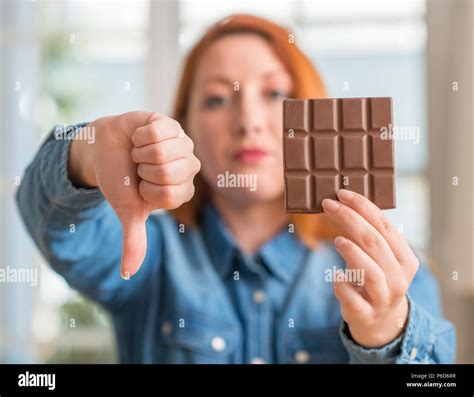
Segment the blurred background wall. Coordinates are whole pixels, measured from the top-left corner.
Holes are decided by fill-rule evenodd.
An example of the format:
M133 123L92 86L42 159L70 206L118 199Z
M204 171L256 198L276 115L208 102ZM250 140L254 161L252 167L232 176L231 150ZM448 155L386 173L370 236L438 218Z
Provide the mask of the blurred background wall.
M440 280L443 294L445 311L448 317L456 324L459 342L458 351L458 361L472 363L474 359L474 287L473 264L474 250L473 175L474 165L473 161L474 145L473 129L474 99L473 25L474 1L446 1L434 0L428 2L427 22L429 29L427 53L430 159L428 169L431 192L431 237L430 246L434 269Z
M41 141L55 123L75 123L136 109L169 112L183 56L209 25L230 13L253 13L282 23L294 32L296 43L304 49L322 73L332 97L393 96L395 125L408 133L396 142L397 184L397 209L386 213L414 246L425 251L442 287L446 315L458 326L458 362L474 362L472 333L474 317L473 242L473 104L473 0L467 0L351 0L241 1L237 2L149 0L144 1L2 0L0 4L0 183L0 268L28 272L37 283L0 282L0 362L116 362L114 342L108 318L100 309L69 289L62 279L49 270L24 231L13 203L13 194L27 165Z

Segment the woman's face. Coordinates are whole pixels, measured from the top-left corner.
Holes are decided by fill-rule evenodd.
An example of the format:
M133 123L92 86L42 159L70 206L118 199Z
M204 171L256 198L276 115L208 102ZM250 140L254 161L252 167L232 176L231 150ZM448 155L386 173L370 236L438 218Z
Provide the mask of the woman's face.
M203 54L199 61L194 79L187 116L186 127L195 144L195 152L202 164L202 175L211 188L213 194L223 195L228 200L245 205L259 203L279 198L283 193L282 134L282 99L291 95L293 88L290 75L264 38L252 33L241 33L225 36L215 41Z

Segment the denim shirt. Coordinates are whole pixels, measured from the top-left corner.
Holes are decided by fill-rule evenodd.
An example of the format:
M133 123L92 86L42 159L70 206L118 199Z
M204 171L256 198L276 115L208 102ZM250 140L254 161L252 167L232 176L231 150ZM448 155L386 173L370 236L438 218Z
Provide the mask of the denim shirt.
M436 281L422 262L408 292L409 310L408 320L402 335L381 348L363 348L351 338L347 325L341 318L339 302L335 297L330 282L325 281L325 270L346 267L332 244L321 244L317 249L309 249L286 227L261 247L255 255L247 255L241 250L211 202L203 206L199 222L194 226L179 225L172 215L163 210L151 214L146 223L148 250L141 268L133 278L127 281L120 277L122 234L119 220L99 189L75 188L67 177L67 165L70 140L57 138L52 130L26 171L16 197L20 212L29 233L52 268L62 276L70 286L105 307L111 315L116 334L120 359L124 363L452 363L455 359L455 331L453 325L442 317L439 292Z

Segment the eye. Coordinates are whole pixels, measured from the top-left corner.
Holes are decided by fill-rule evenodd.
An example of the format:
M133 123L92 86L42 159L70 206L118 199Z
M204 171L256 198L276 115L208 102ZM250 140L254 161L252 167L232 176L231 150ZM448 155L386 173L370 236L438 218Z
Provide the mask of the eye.
M272 90L267 93L267 95L272 99L283 99L287 97L287 94L284 92L276 90Z
M206 98L204 102L204 106L207 108L214 108L225 104L226 100L224 97L220 96L211 96L207 98Z

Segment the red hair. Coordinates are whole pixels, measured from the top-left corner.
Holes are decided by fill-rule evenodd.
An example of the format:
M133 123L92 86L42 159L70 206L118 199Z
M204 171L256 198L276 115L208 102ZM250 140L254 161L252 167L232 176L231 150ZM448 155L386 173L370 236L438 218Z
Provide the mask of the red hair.
M185 126L188 107L188 101L197 65L203 52L216 40L225 35L239 33L253 33L265 38L275 53L283 63L292 78L294 90L291 97L299 99L327 97L326 90L319 74L311 62L298 47L295 43L292 32L273 22L253 15L232 15L214 24L197 43L192 49L185 60L184 67L178 89L172 117ZM326 222L324 215L292 214L290 219L295 226L295 231L304 243L310 247L316 247L318 240L333 238L337 235L337 230ZM195 177L194 183L196 188L194 197L187 203L176 209L170 211L180 223L191 225L196 223L202 205L208 197L209 187L200 174Z

